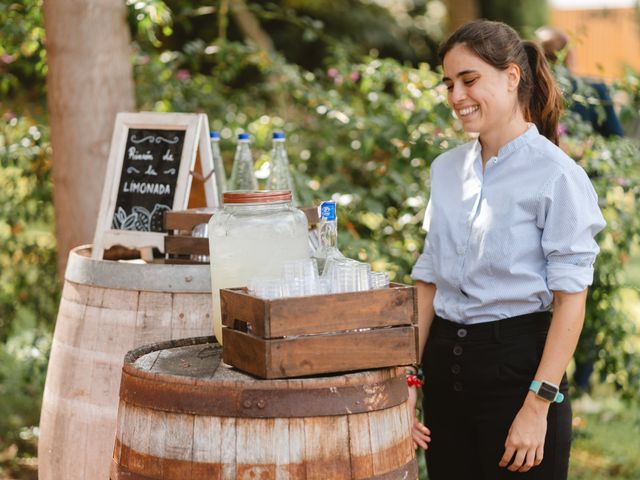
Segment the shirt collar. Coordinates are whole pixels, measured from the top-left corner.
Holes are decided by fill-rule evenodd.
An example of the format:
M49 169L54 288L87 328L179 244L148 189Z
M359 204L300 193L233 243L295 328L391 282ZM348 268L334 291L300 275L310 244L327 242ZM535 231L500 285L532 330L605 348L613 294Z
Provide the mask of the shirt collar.
M525 132L519 136L504 145L499 149L498 153L498 157L503 157L510 153L512 153L531 141L534 138L539 135L538 129L535 124L529 122L529 126Z

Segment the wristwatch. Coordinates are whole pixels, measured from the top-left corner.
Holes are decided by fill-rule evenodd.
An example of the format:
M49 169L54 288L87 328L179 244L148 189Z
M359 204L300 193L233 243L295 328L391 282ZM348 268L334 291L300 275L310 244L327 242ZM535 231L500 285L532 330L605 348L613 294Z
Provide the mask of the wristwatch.
M564 395L559 392L559 387L553 384L546 381L541 381L533 380L530 385L529 390L535 393L539 397L545 400L550 402L561 403L564 399Z

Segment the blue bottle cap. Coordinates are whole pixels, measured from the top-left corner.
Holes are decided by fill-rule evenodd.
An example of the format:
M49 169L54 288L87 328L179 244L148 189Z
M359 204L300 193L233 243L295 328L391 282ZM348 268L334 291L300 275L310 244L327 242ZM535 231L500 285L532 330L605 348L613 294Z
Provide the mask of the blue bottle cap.
M331 221L336 220L336 205L335 201L323 201L320 206L320 220L326 220Z
M247 133L241 133L239 134L238 135L238 140L248 140L250 139L250 135Z
M286 138L285 133L280 131L275 131L277 132L273 132L272 137L274 140L277 139L284 139Z
M218 132L216 131L210 131L210 139L218 139L220 138Z

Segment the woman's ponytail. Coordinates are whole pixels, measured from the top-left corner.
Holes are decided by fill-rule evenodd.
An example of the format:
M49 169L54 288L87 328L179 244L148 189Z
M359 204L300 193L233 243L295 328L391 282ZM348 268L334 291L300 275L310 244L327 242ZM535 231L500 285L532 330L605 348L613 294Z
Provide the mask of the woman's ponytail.
M557 145L559 141L558 134L558 125L563 103L560 91L556 83L543 52L538 45L530 41L523 41L522 45L526 54L531 73L531 88L528 96L528 104L523 104L525 119L535 123L540 133Z

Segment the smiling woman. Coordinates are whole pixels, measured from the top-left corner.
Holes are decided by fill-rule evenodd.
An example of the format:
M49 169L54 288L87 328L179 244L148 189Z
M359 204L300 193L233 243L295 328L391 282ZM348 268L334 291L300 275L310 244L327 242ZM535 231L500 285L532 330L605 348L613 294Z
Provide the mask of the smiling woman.
M428 233L424 250L411 273L418 286L418 316L424 373L423 406L425 425L416 420L413 429L414 442L426 449L427 466L431 480L503 479L522 478L543 480L566 480L571 438L571 410L564 372L576 346L584 318L586 287L592 283L594 261L599 249L593 238L604 226L594 190L585 172L557 147L557 128L561 105L559 92L540 49L534 43L522 41L513 29L502 23L481 20L464 25L445 42L440 51L449 103L467 132L479 134L477 139L440 155L431 165L431 197L424 226ZM415 401L414 389L409 396Z

